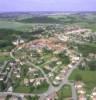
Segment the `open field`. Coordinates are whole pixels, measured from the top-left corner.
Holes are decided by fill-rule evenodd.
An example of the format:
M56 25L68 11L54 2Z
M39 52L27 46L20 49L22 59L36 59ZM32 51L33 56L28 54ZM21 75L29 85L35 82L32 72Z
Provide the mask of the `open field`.
M62 99L66 100L64 99L69 98L72 96L71 90L71 86L69 85L65 85L62 87L63 88L59 90L57 94L58 98L58 100L64 100Z
M41 83L43 84L37 87L29 86L31 87L25 86L21 85L23 86L19 85L15 88L14 92L19 93L17 92L22 93L38 93L36 94L41 93L43 93L48 90L48 86L50 86L45 82L46 83Z
M7 20L7 18L5 19L0 19L0 28L5 28L18 30L25 31L32 31L32 26L36 24L65 24L63 25L67 24L65 25L69 24L67 25L72 24L77 24L81 26L82 27L86 27L91 28L94 32L96 29L96 14L91 14L91 13L83 15L82 13L82 15L78 13L79 14L73 14L67 15L61 14L44 16L40 17L41 16L37 17L32 17L32 14L29 18L29 15L25 17L23 16L19 16L14 19L14 20L10 18L10 20Z
M9 53L4 54L3 52L0 52L0 62L9 61L7 60L12 60L12 59L9 55Z
M81 77L81 81L85 83L85 87L88 93L90 93L92 89L96 86L96 77L93 76L96 76L96 71L84 70L84 71L77 69L73 71L69 78L69 80L76 80L76 76L79 75Z
M78 51L82 53L84 56L88 56L89 53L96 53L96 45L94 44L89 43L87 44L81 45L77 45L78 49Z
M12 29L22 31L30 31L31 30L32 32L32 28L33 24L29 23L30 24L19 23L21 22L9 21L4 21L0 20L0 28L3 29L3 28L8 29Z

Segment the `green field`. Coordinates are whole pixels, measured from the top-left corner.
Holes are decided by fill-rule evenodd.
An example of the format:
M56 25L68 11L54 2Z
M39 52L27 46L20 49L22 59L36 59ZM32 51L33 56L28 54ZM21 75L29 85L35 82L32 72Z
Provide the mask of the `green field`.
M12 60L12 58L8 55L9 56L5 55L7 56L1 55L0 56L0 62L9 61L7 60Z
M64 85L61 90L59 90L57 94L58 96L58 100L66 100L64 99L72 96L71 90L71 86L69 85Z
M79 52L83 54L83 56L88 56L89 53L96 53L96 44L88 43L89 44L79 45L80 44L77 45L78 49Z
M49 85L45 82L42 83L42 84L36 87L32 86L19 85L15 87L14 92L19 93L43 93L48 90Z
M68 15L60 14L45 16L40 17L42 16L35 17L33 16L32 18L32 14L29 18L29 15L25 17L24 16L20 17L22 16L19 16L13 20L13 18L11 21L11 17L9 21L6 17L5 21L4 19L0 19L0 28L4 28L7 29L5 28L9 29L13 29L21 31L27 31L25 32L30 31L32 31L32 27L37 24L62 24L60 25L64 24L62 25L73 24L80 25L82 27L86 27L90 28L94 31L96 31L96 14L89 14L84 16L79 14L78 12L78 14Z
M6 29L12 29L22 31L32 31L33 24L29 23L27 24L26 22L25 24L20 22L10 21L4 21L0 20L0 29L3 29L1 28Z
M84 70L84 71L77 69L75 69L72 73L69 78L69 80L76 80L76 76L78 75L81 76L81 82L82 80L85 84L85 87L88 93L89 92L95 87L96 87L96 76L95 78L96 74L96 71Z

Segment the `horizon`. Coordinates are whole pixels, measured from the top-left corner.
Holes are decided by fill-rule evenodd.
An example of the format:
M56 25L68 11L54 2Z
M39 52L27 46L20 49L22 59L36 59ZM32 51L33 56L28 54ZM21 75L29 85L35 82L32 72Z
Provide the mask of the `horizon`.
M44 1L40 0L14 0L16 1L10 0L11 1L7 0L0 0L0 12L30 12L31 10L31 12L35 11L33 12L44 11L51 11L49 12L58 11L65 11L63 12L69 11L76 12L81 11L79 12L83 11L81 12L86 11L96 11L96 5L95 7L96 3L96 0L72 0L74 1L70 0L66 0L68 1L62 0L48 0Z
M96 11L2 11L4 12L0 12L1 13L40 13L38 12L45 13L87 13L96 12Z

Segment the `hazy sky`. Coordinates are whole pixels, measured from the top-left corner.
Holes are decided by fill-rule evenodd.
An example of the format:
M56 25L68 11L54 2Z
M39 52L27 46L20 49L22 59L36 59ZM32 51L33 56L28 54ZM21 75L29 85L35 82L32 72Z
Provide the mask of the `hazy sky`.
M0 12L7 11L96 11L96 0L0 0Z

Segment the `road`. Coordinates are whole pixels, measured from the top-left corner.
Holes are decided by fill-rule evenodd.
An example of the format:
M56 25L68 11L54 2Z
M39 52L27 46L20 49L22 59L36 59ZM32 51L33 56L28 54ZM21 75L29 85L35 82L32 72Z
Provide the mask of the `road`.
M71 85L72 89L72 100L77 100L77 93L75 88L74 83L68 83Z

